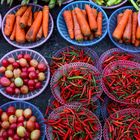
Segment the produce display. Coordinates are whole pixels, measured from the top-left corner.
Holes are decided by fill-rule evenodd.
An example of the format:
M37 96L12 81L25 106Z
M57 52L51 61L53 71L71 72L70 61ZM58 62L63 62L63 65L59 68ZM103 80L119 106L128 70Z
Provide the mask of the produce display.
M121 43L132 44L136 47L139 47L140 45L140 26L138 24L138 13L136 12L131 11L133 10L127 9L122 13L119 13L117 17L117 25L113 33L113 38Z
M90 113L83 108L79 108L75 109L69 107L63 108L62 106L62 109L60 108L57 109L60 110L54 113L58 116L56 119L51 118L52 114L49 117L49 118L46 123L47 123L48 127L50 127L52 128L51 133L52 131L52 139L62 139L67 140L65 139L76 140L81 140L86 139L84 140L95 139L99 139L101 130L101 125L100 127L99 121L95 115L91 113ZM48 140L50 140L49 138Z
M98 12L97 9L93 8L91 8L87 3L85 6L85 9L81 9L77 7L75 9L71 10L66 10L63 12L63 16L66 24L69 35L69 36L71 39L75 39L77 41L89 40L93 40L95 38L101 37L102 35L102 28L103 16L102 12Z
M1 61L0 74L1 74L0 81L1 88L4 88L7 94L12 95L18 96L20 94L24 94L24 95L34 91L35 90L40 89L42 86L42 82L46 79L45 72L47 68L46 64L45 64L42 62L40 62L32 57L30 54L26 53L21 53L14 57L10 57Z
M105 128L104 131L104 139L107 140L114 140L118 139L123 140L123 139L132 140L139 140L140 136L140 126L139 128L140 120L140 110L136 109L124 109L124 110L117 112L113 114L107 119L106 120L104 128Z
M59 98L59 97L63 100L62 103L67 103L75 101L81 102L83 104L89 104L92 102L90 101L95 101L99 98L100 98L102 92L100 84L100 74L96 68L91 65L89 65L85 63L72 63L72 65L65 65L53 75L51 85L52 93ZM88 66L83 66L84 64ZM60 94L60 96L57 95ZM66 67L66 71L65 69ZM58 89L60 90L57 90Z
M78 48L71 46L72 47L67 47L66 49L62 50L63 51L57 54L59 55L55 56L52 56L52 61L50 66L51 70L51 74L52 74L59 68L63 65L75 62L83 62L91 64L95 66L97 62L97 60L96 60L97 58L92 58L95 56L91 56L94 54L92 54L92 50L86 49L86 48L84 49ZM97 57L96 55L95 57Z
M113 97L116 101L120 101L127 104L139 104L140 102L140 76L140 71L139 67L135 67L131 66L131 62L126 65L124 64L128 62L129 61L125 61L123 65L123 61L120 61L113 65L112 63L112 69L110 68L109 72L103 73L103 80L105 87ZM110 67L109 65L106 67ZM135 64L137 64L136 62ZM104 71L106 71L105 69Z
M117 5L118 4L124 1L122 0L93 0L93 2L97 3L99 5L104 6L104 5L108 7L109 6Z
M26 140L24 139L33 140L40 140L41 134L40 128L40 124L37 121L37 119L33 114L32 110L29 108L24 109L18 108L13 107L15 106L11 106L4 110L0 109L0 140Z
M48 6L44 6L42 11L34 11L33 13L32 6L28 6L24 5L26 6L22 6L15 12L17 13L11 13L6 16L4 30L4 34L9 37L11 41L15 41L18 43L22 43L22 44L26 42L34 42L41 39L41 38L45 38L48 36L49 24L49 8Z

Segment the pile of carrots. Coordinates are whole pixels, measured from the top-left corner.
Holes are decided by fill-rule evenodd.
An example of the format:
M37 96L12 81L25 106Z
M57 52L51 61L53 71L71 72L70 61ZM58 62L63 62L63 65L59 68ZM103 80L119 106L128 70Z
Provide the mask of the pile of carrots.
M41 39L44 35L45 39L48 35L49 19L49 10L48 6L44 6L42 11L35 11L33 14L32 10L32 6L23 6L19 8L15 14L14 13L8 14L6 18L4 32L6 36L10 37L10 40L14 40L19 43L25 43L26 41L31 42L36 42L34 41Z
M136 12L131 11L133 10L127 9L122 13L118 14L117 19L117 26L114 31L113 33L113 37L121 43L128 43L132 44L136 47L140 46L140 26L138 24L138 13Z
M64 11L63 15L67 28L69 35L71 39L75 39L77 41L89 40L93 40L95 37L99 37L102 36L102 23L103 17L102 12L98 12L95 8L91 8L87 3L85 6L85 10L83 10L77 7L76 8L72 10L68 10Z

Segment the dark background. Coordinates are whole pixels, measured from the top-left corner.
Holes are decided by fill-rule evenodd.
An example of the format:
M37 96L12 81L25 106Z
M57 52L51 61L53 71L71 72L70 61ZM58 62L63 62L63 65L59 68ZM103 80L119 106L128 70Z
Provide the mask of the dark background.
M58 50L64 47L69 46L71 45L62 38L57 30L56 23L57 16L59 12L65 5L61 6L63 7L58 7L58 6L50 11L52 15L54 22L54 29L52 34L50 38L46 43L39 47L33 50L37 51L43 55L47 60L49 62L53 53L54 53ZM47 87L41 95L29 101L27 101L35 105L40 109L43 114L45 113L45 109L47 105L48 101L51 95L50 86L49 84ZM115 47L107 35L101 42L95 45L90 47L91 48L96 51L99 56L104 52L111 48ZM13 49L17 49L16 48L8 44L2 35L2 33L0 33L0 58L10 51L15 50ZM0 13L2 14L2 18L10 8L8 5L4 4L2 5L0 5ZM11 101L5 97L4 96L0 94L0 105L1 105L9 101ZM105 10L108 16L109 17L114 10ZM16 2L14 3L13 3L12 7L20 3ZM43 5L45 4L40 2L37 4ZM130 3L125 4L128 5L130 5Z

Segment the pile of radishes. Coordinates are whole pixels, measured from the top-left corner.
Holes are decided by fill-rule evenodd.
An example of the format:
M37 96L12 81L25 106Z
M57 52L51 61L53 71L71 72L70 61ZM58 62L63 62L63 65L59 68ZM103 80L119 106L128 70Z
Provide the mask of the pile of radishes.
M4 112L1 108L0 111L0 140L39 140L39 139L41 135L40 126L38 122L37 121L35 116L33 116L32 111L30 108L22 109L16 109L15 107L11 106Z
M0 74L2 75L0 79L0 85L1 85L6 88L5 89L6 93L10 94L11 95L15 94L17 95L22 94L26 94L37 89L40 89L42 85L42 81L44 81L46 77L45 76L45 72L47 68L47 67L44 63L40 62L39 62L35 59L29 54L19 54L16 58L12 57L11 57L7 59L3 59L1 63L2 66L0 68Z

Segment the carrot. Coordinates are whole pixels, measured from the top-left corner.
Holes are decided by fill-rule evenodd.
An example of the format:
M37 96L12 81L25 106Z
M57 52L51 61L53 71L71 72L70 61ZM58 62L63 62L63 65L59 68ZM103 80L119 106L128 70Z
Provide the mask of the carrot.
M117 15L117 25L119 23L123 15L123 13L121 13Z
M24 28L27 26L29 17L30 15L30 11L31 13L32 8L33 7L29 6L23 15L20 20L20 25L23 29Z
M49 7L48 6L44 6L43 9L43 23L42 24L43 34L45 38L48 36L49 22Z
M25 41L25 33L24 29L21 28L20 23L20 18L21 20L20 16L17 16L16 19L16 30L15 37L17 42L20 43L24 43Z
M136 38L136 33L138 21L138 13L137 12L133 12L132 19L132 44L135 44Z
M27 6L21 6L18 10L15 15L18 16L22 16L25 12L27 10Z
M75 40L80 41L84 40L83 39L83 36L81 31L79 23L78 23L76 15L74 10L72 10L72 14L74 25L74 32Z
M97 28L98 26L96 33L95 31L95 36L98 37L100 37L102 34L102 20L103 16L102 18L102 12L99 12L97 18Z
M80 26L81 31L84 36L90 36L91 33L89 25L87 21L84 16L84 15L80 9L81 8L76 7L78 8L75 8L75 11L78 22Z
M71 39L74 39L74 26L73 22L72 13L70 10L66 10L65 12L64 10L63 16L68 30L69 35Z
M122 37L126 26L129 19L129 16L132 12L133 11L128 9L126 10L125 10L123 15L120 21L115 29L113 33L113 37L117 40L120 40Z
M95 19L97 19L98 12L97 11L95 8L92 8L93 16L94 14Z
M37 12L34 12L34 21L35 19L36 18L39 11L35 11Z
M94 33L93 33L89 36L89 40L93 40L94 38Z
M33 14L31 10L29 17L27 25L30 27L31 26L33 21L32 16L32 15Z
M11 35L10 38L10 40L15 40L16 30L16 24L15 24Z
M132 12L129 16L129 19L124 32L123 37L124 42L128 42L128 44L131 39L132 31Z
M88 20L90 28L92 31L97 31L97 22L94 16L92 9L89 5L86 4L85 7L88 17Z
M37 40L41 39L43 34L42 26L41 26L38 33L37 34Z
M135 44L134 43L135 47L138 47L140 45L140 41L136 39Z
M6 17L6 22L5 20L6 24L5 22L4 32L6 36L10 36L13 30L14 25L15 21L15 15L13 14L8 14Z
M137 26L136 37L139 41L140 39L140 26L139 25Z
M42 23L42 19L43 15L42 11L40 11L37 16L35 20L29 29L26 35L26 40L32 42L30 41L35 41L36 39L37 33L38 33Z
M87 15L86 10L82 10L83 14L87 20Z

